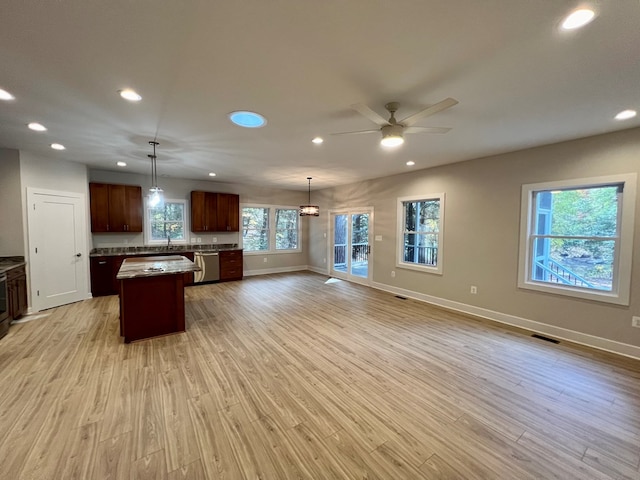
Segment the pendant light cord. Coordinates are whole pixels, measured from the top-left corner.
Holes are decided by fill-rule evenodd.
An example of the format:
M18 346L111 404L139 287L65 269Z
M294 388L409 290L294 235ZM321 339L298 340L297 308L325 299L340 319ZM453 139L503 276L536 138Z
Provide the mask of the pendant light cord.
M149 141L149 144L153 146L153 155L147 155L151 158L152 164L152 186L157 188L157 175L156 150L156 146L160 144L159 143L155 141Z
M313 177L307 177L308 181L308 205L310 205L311 204L310 199L310 182L312 178Z

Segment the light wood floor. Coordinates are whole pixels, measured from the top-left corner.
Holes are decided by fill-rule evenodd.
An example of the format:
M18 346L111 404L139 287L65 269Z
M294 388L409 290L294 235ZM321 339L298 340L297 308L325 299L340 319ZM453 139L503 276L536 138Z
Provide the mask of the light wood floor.
M118 297L104 297L54 309L49 316L13 327L0 344L0 476L4 480L37 479L357 479L601 479L640 478L640 362L564 344L554 345L517 332L347 282L325 284L326 277L311 272L250 278L237 282L187 288L187 333L125 345L118 336Z

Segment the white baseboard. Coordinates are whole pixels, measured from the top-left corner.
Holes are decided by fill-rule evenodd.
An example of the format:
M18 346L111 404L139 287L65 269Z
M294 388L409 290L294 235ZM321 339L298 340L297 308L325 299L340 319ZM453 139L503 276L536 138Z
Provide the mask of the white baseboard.
M428 303L441 307L505 324L518 327L558 339L564 340L609 352L636 359L640 359L640 347L595 336L508 314L428 295L375 282L370 285L377 289Z
M271 274L292 272L299 271L305 271L310 269L307 265L301 265L299 266L282 267L272 268L268 268L256 270L244 270L243 275L244 277L251 276Z
M329 275L329 273L328 268L322 268L310 266L309 266L306 268L310 271L320 274L325 275Z

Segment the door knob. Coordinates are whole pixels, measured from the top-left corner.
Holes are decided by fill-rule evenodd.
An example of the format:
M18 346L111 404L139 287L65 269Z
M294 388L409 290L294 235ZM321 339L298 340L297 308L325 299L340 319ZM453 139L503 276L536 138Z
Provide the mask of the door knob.
M81 257L82 254L80 253L78 253L74 256L79 257Z

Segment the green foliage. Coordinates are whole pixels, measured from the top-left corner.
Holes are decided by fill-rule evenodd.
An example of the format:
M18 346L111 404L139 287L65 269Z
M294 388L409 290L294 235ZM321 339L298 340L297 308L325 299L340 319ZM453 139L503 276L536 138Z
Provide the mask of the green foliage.
M164 205L154 208L149 209L151 229L151 240L165 240L169 238L172 240L185 240L184 223L184 205L181 203L165 203Z

